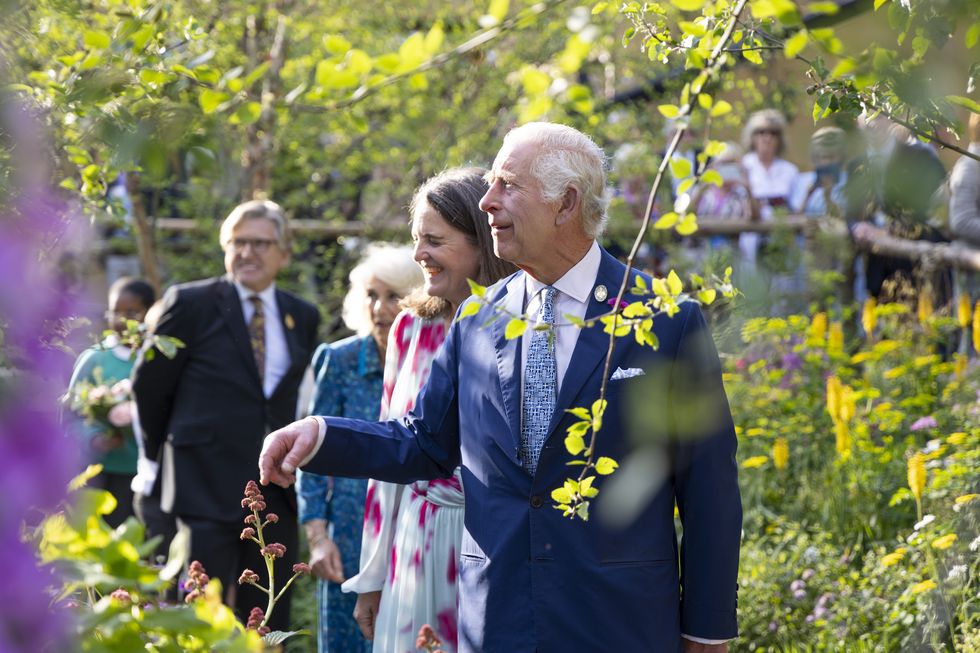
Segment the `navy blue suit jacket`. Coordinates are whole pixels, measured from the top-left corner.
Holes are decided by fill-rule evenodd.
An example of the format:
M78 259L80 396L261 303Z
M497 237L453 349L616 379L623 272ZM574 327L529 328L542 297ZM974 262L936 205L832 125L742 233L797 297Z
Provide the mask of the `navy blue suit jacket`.
M459 649L465 651L562 653L569 651L677 652L681 647L681 633L713 640L736 637L736 584L741 517L735 458L736 441L716 352L698 305L688 301L672 319L662 315L654 321L660 348L640 347L631 336L618 339L611 370L641 368L646 374L609 382L604 425L598 436L597 455L610 456L628 467L632 460L660 461L664 479L642 499L636 517L624 525L611 525L601 491L589 522L564 518L549 494L581 468L565 465L571 459L563 444L566 428L576 419L564 409L590 405L598 396L608 338L599 327L582 330L560 390L555 415L533 479L519 461L521 382L520 340L504 339L505 319L483 329L493 310L484 306L476 316L454 323L411 414L382 424L330 417L325 442L306 469L322 474L369 476L398 483L449 475L462 463L466 510L459 574ZM521 313L525 288L522 271L488 289L488 299ZM596 282L615 294L626 268L604 251ZM609 311L609 306L590 297L587 318ZM678 547L674 515L675 501L683 524L683 545Z

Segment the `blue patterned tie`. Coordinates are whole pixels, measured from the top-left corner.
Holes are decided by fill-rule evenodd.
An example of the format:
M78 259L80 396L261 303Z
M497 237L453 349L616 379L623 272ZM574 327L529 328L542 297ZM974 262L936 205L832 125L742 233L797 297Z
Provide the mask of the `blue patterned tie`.
M536 330L531 333L524 373L522 415L521 446L521 456L525 469L533 476L536 470L541 450L548 433L548 428L555 409L557 390L557 368L555 355L553 330ZM557 290L551 286L544 288L538 313L539 323L554 325L554 300Z

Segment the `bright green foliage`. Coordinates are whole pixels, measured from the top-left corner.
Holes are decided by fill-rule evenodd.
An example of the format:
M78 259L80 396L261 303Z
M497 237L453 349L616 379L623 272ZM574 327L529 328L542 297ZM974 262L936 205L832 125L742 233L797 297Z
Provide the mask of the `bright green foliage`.
M36 532L41 563L56 568L64 582L55 601L55 609L69 611L77 617L72 621L79 650L126 653L138 650L161 652L191 651L256 652L263 650L261 638L255 631L245 631L230 609L222 604L220 582L210 581L203 596L189 604L167 605L158 603L161 591L172 581L162 578L162 572L144 562L157 545L157 539L144 542L144 527L133 517L117 529L111 529L101 517L115 509L116 501L108 492L84 488L85 481L100 470L95 465L72 484L73 493L69 504L61 511L47 517Z

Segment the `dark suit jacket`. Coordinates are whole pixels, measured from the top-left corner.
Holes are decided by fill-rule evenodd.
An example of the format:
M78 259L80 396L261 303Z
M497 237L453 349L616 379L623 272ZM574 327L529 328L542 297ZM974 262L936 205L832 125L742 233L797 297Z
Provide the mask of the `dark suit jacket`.
M681 633L714 640L736 637L736 580L742 515L735 458L736 440L716 352L699 308L688 301L672 319L662 315L653 322L660 348L640 347L632 336L619 339L610 370L640 368L646 374L609 381L604 425L598 436L597 453L628 465L630 453L644 452L635 460L641 477L648 478L646 461L664 471L659 483L640 502L634 520L619 526L607 521L609 484L599 479L600 495L589 522L566 519L554 506L549 494L580 468L566 466L570 458L563 444L567 427L576 419L565 409L590 405L598 396L608 338L599 327L585 330L580 334L557 400L556 410L535 476L528 476L519 459L522 366L520 341L504 338L506 318L482 329L494 311L484 306L474 317L453 323L414 410L402 419L379 423L329 417L325 442L306 469L319 474L366 476L399 483L448 475L462 463L466 510L459 571L459 651L563 653L570 651L679 652ZM519 314L523 311L524 273L520 272L487 290L489 300ZM626 268L604 251L596 281L611 291L618 288ZM610 310L607 303L590 298L587 318ZM674 525L675 501L684 527L683 545L679 547Z
M162 485L161 503L167 512L224 521L238 518L245 483L257 477L256 462L265 435L295 420L298 389L316 343L319 314L313 305L277 288L276 297L291 360L289 368L270 398L265 398L257 370L237 290L228 278L215 278L171 287L164 296L164 309L155 333L179 338L185 345L172 360L156 352L151 361L141 356L133 372L133 387L148 457L161 463L159 481ZM291 489L286 496L295 514L295 494Z

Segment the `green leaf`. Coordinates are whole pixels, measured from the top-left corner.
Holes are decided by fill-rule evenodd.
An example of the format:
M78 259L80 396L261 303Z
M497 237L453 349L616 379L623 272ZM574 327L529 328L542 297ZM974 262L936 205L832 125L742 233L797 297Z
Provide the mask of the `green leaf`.
M592 498L598 495L598 489L593 487L593 483L596 477L594 476L590 476L585 478L580 482L579 493L583 498Z
M658 106L658 111L665 117L669 119L675 118L680 114L680 110L676 105L668 104L663 104Z
M705 4L707 0L671 0L672 4L682 11L700 11Z
M210 114L217 110L219 106L228 100L230 96L224 92L205 88L199 93L198 102L202 110L206 114Z
M242 104L238 107L232 117L233 124L239 124L248 125L253 124L258 121L261 116L262 109L260 103L254 101L250 101Z
M69 491L73 492L87 486L88 481L95 477L102 471L103 467L101 464L91 464L81 473L73 478L70 482L68 486ZM588 414L585 419L588 419Z
M591 414L587 408L583 407L575 407L571 409L566 409L566 412L570 413L579 418L583 420L591 420Z
M509 320L505 328L505 339L510 340L522 336L528 325L521 317L516 317Z
M83 42L86 47L97 49L107 49L111 44L111 39L109 35L104 33L92 30L84 31L83 38Z
M874 10L877 11L881 6L885 4L888 0L874 0Z
M716 185L715 186L720 188L723 184L723 179L720 173L716 170L708 170L702 175L701 179L703 183Z
M710 113L711 117L718 117L725 114L729 113L732 109L732 105L728 102L724 100L716 102Z
M703 93L698 95L698 103L701 108L705 110L710 110L713 103L712 97L709 94Z
M853 59L845 58L837 63L830 73L831 78L839 78L853 71L856 67L856 63Z
M608 2L597 2L593 7L591 11L591 15L596 15L603 12L608 8L609 4Z
M486 287L481 285L473 280L468 278L467 277L467 282L469 286L471 294L480 297L484 297L486 293Z
M472 301L465 304L459 315L459 319L463 319L474 315L479 312L481 304L476 301Z
M142 82L146 84L162 85L166 83L170 80L170 75L165 72L148 69L142 69L139 73L139 77Z
M688 158L676 157L671 159L669 163L672 176L676 179L680 180L690 176L692 172L692 163Z
M741 53L744 59L748 61L757 65L761 65L763 62L761 55L758 51L754 50L742 50Z
M698 291L697 296L699 301L706 305L712 304L716 300L717 291L711 287L707 289L703 289Z
M668 212L660 217L653 225L655 229L663 230L672 228L679 220L679 216L673 212Z
M487 14L495 19L498 24L504 20L509 10L509 0L491 0L490 5L487 11Z
M972 49L980 39L980 22L976 22L967 29L965 36L965 44L968 49Z
M570 434L565 437L564 443L567 451L572 455L578 455L585 448L585 444L583 436L575 434Z
M347 39L341 36L331 34L323 37L323 44L327 52L333 55L344 55L351 49L352 45Z
M807 5L807 13L818 14L833 15L839 12L840 8L837 3L828 1L824 1L820 2L814 2Z
M786 41L784 47L784 54L787 59L791 59L797 56L806 46L809 40L807 32L805 29L801 29L788 39Z
M270 67L270 62L266 61L257 66L243 79L243 83L244 87L250 87L264 76Z
M671 270L666 279L668 289L672 296L677 296L683 291L683 284L680 278L674 270Z
M945 98L948 102L965 108L974 113L980 113L980 104L970 98L954 95L947 95Z
M545 93L548 89L552 82L550 75L536 68L530 66L526 66L521 70L520 77L526 95L537 95Z
M696 232L698 228L695 213L687 213L684 217L677 225L676 228L677 233L683 236L687 236Z
M647 289L648 285L645 279L642 275L638 274L635 277L635 287L641 289Z
M562 504L566 504L570 503L573 497L571 492L565 487L557 488L551 492L551 498L557 503Z
M612 474L619 465L616 461L608 457L600 457L597 461L595 465L596 472L601 475L607 475Z
M682 195L688 192L693 186L696 182L696 179L693 177L688 177L680 182L677 191L678 195Z

